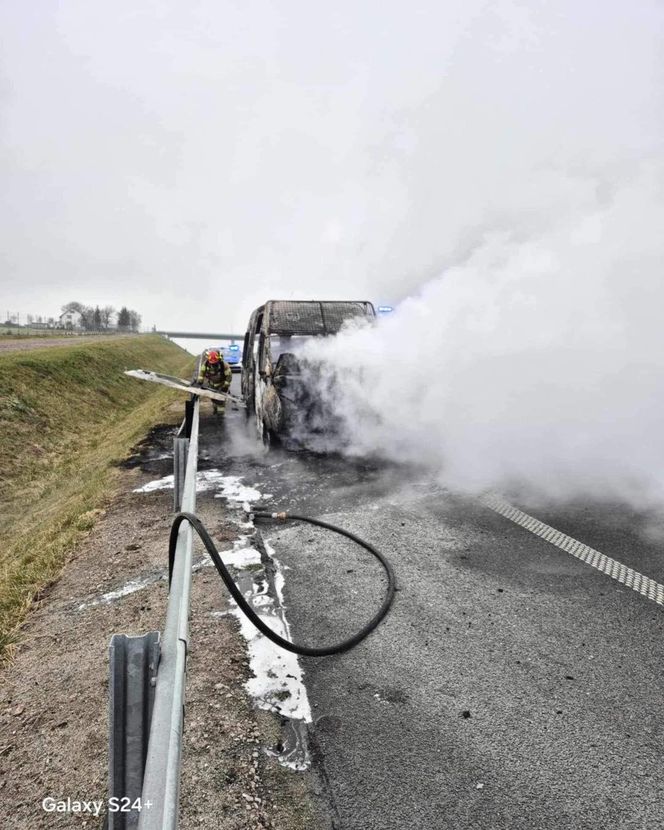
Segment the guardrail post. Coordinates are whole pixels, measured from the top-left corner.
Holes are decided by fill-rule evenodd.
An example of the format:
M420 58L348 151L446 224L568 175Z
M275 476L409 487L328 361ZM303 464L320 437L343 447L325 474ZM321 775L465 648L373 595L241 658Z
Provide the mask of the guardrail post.
M177 437L174 440L174 452L173 456L174 466L174 512L180 512L182 504L182 498L185 478L189 438Z
M198 400L198 396L192 396L192 398L188 399L185 403L184 437L191 438L194 409L194 405Z
M126 830L137 827L140 814L138 810L113 811L111 799L116 799L119 806L132 805L141 796L160 651L160 634L156 631L140 636L133 637L118 633L111 638L110 649L109 716L109 793L108 830Z

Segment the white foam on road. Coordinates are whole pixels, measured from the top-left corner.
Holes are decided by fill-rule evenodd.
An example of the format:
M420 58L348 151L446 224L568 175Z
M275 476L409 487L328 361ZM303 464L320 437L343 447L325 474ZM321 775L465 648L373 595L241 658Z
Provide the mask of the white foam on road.
M259 708L276 713L290 722L284 752L270 752L281 765L300 771L309 769L310 761L306 743L306 725L312 721L311 709L298 656L279 647L260 632L231 599L232 612L239 622L241 633L247 643L249 663L253 675L244 686ZM224 562L238 570L238 581L245 599L264 623L273 631L284 639L291 640L291 632L286 618L284 602L284 568L274 555L274 550L264 540L265 550L271 559L275 570L273 583L277 598L269 592L269 581L264 569L257 571L255 566L264 565L260 552L250 544L251 536L242 536L235 542L232 556L224 555ZM245 496L247 487L237 493ZM256 490L256 500L262 495ZM254 565L251 571L246 569Z
M242 484L242 476L223 475L219 470L212 470L197 471L196 482L196 493L208 492L216 489L215 498L224 498L232 502L241 504L254 502L260 499L271 499L271 494L263 495L255 488ZM134 493L148 493L163 490L174 489L174 475L170 474L159 479L151 481L133 490Z
M145 493L168 489L173 489L174 485L174 475L170 474L160 479L151 481L140 487L133 490L134 493Z
M259 551L250 545L248 536L242 536L233 543L233 550L221 552L222 559L225 564L238 570L242 570L246 569L250 566L261 565L261 555Z
M106 593L94 599L84 602L77 607L76 611L82 611L92 607L111 603L130 595L166 578L165 572L159 572L143 577L137 578L130 580L115 590Z
M299 771L309 769L310 761L306 745L306 725L312 721L311 709L298 656L279 647L260 632L231 599L232 613L239 622L241 635L246 639L250 670L254 674L245 684L245 688L259 708L276 713L291 722L285 751L280 753L270 751L280 764ZM283 603L284 574L282 565L274 557L274 550L265 542L266 551L271 558L275 569L274 582L276 598L269 592L269 583L265 570L246 570L247 566L263 565L261 553L251 546L241 547L249 541L246 536L236 542L235 558L224 556L224 561L238 570L238 581L245 599L264 623L273 631L283 638L290 640L291 634Z
M77 607L78 611L114 602L146 588L159 581L167 580L167 572L166 570L132 579L115 589L82 603ZM220 555L226 565L241 570L245 569L252 565L258 565L262 562L259 551L247 545L248 536L242 536L232 544L234 548L220 551ZM213 562L207 554L203 558L193 563L192 568L193 573L213 566Z
M298 656L279 647L257 630L231 598L231 613L238 619L241 633L246 641L250 668L253 675L244 686L259 708L277 713L292 722L293 746L283 753L274 755L280 763L295 770L304 770L310 766L305 740L306 725L312 721L311 709ZM260 552L251 544L254 528L252 521L243 522L237 524L242 533L233 544L232 550L220 552L224 563L237 571L237 579L245 598L266 625L281 637L290 640L291 635L284 608L284 568L274 556L274 551L266 542L266 551L274 563L274 586L276 598L269 593L269 583ZM231 507L248 506L257 501L270 499L271 495L262 493L255 487L244 484L241 476L224 475L218 470L198 471L196 481L196 492L214 492L214 498L225 499ZM174 475L168 475L134 489L135 493L147 493L174 488ZM138 589L128 584L112 594L120 596ZM229 612L212 612L220 616Z
M269 499L269 495L263 496L256 488L247 486L242 484L242 478L238 476L222 476L219 480L219 484L221 488L220 492L215 494L215 498L225 498L233 502L237 502L241 504L255 502L262 498Z
M282 649L258 631L240 610L236 608L236 615L240 621L242 633L248 643L251 667L255 676L247 682L247 689L262 708L277 712L284 717L311 722L311 710L304 682L303 672L297 655ZM279 562L272 557L276 570L274 583L277 593L277 602L268 592L267 579L260 582L253 581L253 588L245 593L245 598L252 606L263 622L282 638L290 640L291 634L283 606L283 572Z

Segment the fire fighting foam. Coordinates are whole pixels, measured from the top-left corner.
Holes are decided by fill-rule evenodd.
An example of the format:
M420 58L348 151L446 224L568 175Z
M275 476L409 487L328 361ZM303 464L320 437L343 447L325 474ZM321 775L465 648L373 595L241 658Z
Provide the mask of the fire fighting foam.
M282 765L298 770L307 769L310 763L306 742L306 724L311 722L311 711L301 667L297 656L280 648L259 632L239 609L230 597L231 614L238 619L240 630L247 643L249 662L253 675L246 683L247 690L259 708L275 712L289 721L283 752L271 752ZM265 539L264 546L274 565L274 596L270 593L267 575L264 569L261 554L252 544L253 522L238 521L239 528L250 533L244 533L234 542L232 551L221 551L224 562L235 569L236 580L245 597L262 619L280 636L290 639L290 630L285 613L283 590L285 582L284 569ZM271 496L243 483L241 477L224 475L218 469L197 472L196 492L214 491L214 498L225 498L231 507L238 507L260 500L269 500ZM169 475L139 487L133 492L146 493L173 488L173 476ZM128 584L119 590L103 597L101 601L110 601L144 587L144 580L140 585ZM205 565L212 564L206 557Z

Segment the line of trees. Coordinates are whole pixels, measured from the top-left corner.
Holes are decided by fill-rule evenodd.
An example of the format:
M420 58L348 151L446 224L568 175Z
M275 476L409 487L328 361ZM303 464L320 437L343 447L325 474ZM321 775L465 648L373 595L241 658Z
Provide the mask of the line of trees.
M80 326L87 331L99 331L114 328L123 331L139 331L142 318L137 312L124 306L117 313L117 321L115 316L117 310L112 306L86 306L81 303L75 301L65 304L62 308L62 313L72 312L80 314Z

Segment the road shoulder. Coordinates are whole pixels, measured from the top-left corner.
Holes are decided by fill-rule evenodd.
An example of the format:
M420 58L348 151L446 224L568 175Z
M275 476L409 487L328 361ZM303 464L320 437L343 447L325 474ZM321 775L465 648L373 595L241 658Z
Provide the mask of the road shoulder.
M3 672L0 694L0 789L5 810L14 829L71 826L72 815L44 812L43 798L90 800L106 798L108 642L113 633L140 634L163 627L167 597L164 570L172 507L172 490L136 495L132 491L150 478L137 469L124 472L121 491L65 569L61 579L44 596L25 624L14 664ZM280 722L273 714L256 711L243 686L250 674L244 645L235 618L223 615L228 608L221 584L212 570L203 568L195 574L192 592L191 652L188 676L180 823L181 828L282 828L292 830L327 826L310 794L318 789L312 773L296 773L281 766L264 751L279 742ZM222 550L237 534L235 523L219 501L203 503L199 510Z

